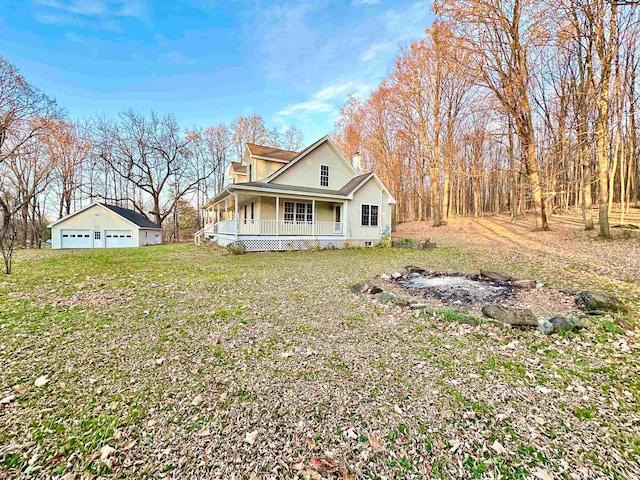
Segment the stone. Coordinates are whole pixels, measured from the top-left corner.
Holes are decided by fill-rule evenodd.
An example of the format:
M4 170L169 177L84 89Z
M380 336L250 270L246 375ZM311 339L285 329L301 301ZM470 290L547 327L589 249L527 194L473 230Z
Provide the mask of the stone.
M365 282L361 282L354 284L351 288L351 289L354 293L363 294L369 291L371 287L370 286L370 285Z
M559 332L573 330L575 326L574 321L569 318L561 316L555 316L548 320L553 326L553 332Z
M538 320L531 311L530 309L523 309L514 307L510 307L498 305L489 304L482 307L482 314L486 317L494 319L510 325L523 326L538 326Z
M448 269L444 272L446 276L458 276L459 274L456 270L450 269Z
M392 279L391 275L384 273L380 275L380 279L383 281L390 281Z
M369 293L373 295L380 293L384 292L383 291L380 287L376 286L371 286L369 290Z
M423 250L437 249L437 245L435 242L427 240L421 240L418 246L418 249Z
M544 318L539 318L538 321L538 328L543 334L548 335L552 334L554 330L554 327L552 323L548 320Z
M528 279L524 279L522 280L516 280L512 281L511 285L516 288L527 289L531 289L536 287L536 281L534 280Z
M575 327L580 328L590 328L593 326L593 322L587 318L583 317L570 317L573 321Z
M398 296L390 292L382 292L375 295L378 302L386 305L386 304L397 301Z
M402 274L399 272L395 272L391 274L391 276L393 280L397 280L401 278L402 278Z
M416 273L423 274L425 273L425 269L421 268L422 267L413 266L409 265L411 266L405 266L405 270L406 269L408 274Z
M511 276L503 273L493 271L485 270L480 270L480 275L489 279L492 280L499 282L509 282L512 278Z
M418 278L422 276L420 273L416 272L413 272L409 274L409 277L412 278Z
M547 335L554 333L568 331L580 328L588 328L592 326L592 323L588 319L575 317L575 316L568 317L560 316L555 316L549 319L540 318L538 321L538 326L541 332Z
M614 312L627 312L628 310L626 306L619 300L617 296L607 292L597 291L583 291L576 296L576 304L580 306L587 312L597 311Z

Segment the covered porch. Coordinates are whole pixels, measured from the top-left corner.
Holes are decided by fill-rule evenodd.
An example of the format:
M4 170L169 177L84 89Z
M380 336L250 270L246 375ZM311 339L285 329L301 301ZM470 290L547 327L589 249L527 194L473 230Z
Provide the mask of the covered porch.
M344 240L347 234L346 216L347 200L331 199L300 195L285 195L251 192L234 192L220 198L215 199L205 206L205 227L196 234L195 242L199 243L199 236L210 240L214 240L223 245L242 240L264 240L283 239L310 241Z

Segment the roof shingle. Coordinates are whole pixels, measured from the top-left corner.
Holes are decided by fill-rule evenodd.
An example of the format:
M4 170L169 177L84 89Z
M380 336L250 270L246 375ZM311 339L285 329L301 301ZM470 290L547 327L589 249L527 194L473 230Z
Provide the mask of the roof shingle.
M292 160L297 156L298 156L299 152L289 151L267 146L263 146L251 143L247 143L247 146L252 155L259 156L276 159L281 161L288 162Z
M141 228L160 229L161 227L156 224L148 219L143 215L133 210L109 204L101 203L101 205L109 209L118 215L126 219L135 224Z

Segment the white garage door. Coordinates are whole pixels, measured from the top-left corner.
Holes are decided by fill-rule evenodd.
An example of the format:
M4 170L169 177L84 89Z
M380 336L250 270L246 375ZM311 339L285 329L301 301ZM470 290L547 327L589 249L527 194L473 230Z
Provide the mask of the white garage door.
M120 248L131 247L133 246L132 239L132 231L129 230L125 231L107 230L105 233L106 241L105 248Z
M61 248L65 249L74 248L91 248L92 245L91 240L91 230L67 230L61 230Z

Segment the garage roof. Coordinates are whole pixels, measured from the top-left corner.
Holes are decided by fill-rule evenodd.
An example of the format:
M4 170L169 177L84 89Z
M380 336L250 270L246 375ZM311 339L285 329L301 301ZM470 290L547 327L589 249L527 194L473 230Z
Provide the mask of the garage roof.
M140 228L147 229L160 229L162 228L141 214L133 210L113 205L97 202L95 202L65 217L59 219L48 226L50 228L92 207L97 205L110 210L134 225Z
M148 219L143 215L133 210L113 205L101 203L101 205L109 209L115 213L128 220L133 223L142 228L155 229L160 229L161 227L156 224Z

